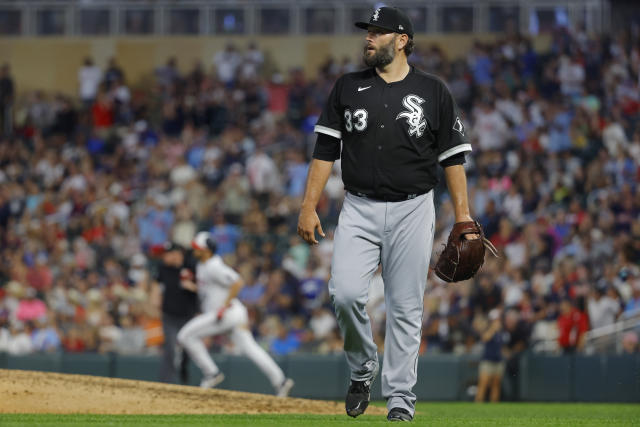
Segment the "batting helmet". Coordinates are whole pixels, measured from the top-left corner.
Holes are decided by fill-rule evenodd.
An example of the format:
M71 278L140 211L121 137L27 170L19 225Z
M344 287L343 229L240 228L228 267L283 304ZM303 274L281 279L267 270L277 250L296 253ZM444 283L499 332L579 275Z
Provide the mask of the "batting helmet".
M209 232L203 231L198 233L197 233L193 240L192 240L191 244L193 249L202 250L209 249L212 253L216 253L217 245L215 241Z

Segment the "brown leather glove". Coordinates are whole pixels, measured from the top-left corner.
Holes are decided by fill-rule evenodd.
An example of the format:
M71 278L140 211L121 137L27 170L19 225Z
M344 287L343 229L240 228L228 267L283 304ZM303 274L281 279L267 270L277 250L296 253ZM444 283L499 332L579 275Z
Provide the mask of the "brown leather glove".
M484 262L485 252L485 247L495 256L497 256L497 250L490 241L485 238L483 231L479 223L475 221L467 221L454 224L444 250L440 255L435 267L435 272L438 277L447 282L456 282L466 280L474 276ZM479 238L467 239L465 236L471 234L477 234Z

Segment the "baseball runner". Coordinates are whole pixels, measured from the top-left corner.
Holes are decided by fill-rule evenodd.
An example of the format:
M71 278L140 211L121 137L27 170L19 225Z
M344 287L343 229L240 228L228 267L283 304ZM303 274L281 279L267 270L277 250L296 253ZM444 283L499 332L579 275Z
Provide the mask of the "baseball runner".
M204 337L229 333L234 344L269 378L277 396L286 397L295 383L286 377L283 372L268 354L255 341L247 326L248 322L247 310L236 297L244 284L238 273L224 263L221 257L216 254L216 244L209 232L199 232L192 241L195 256L199 261L196 267L196 284L192 282L185 285L198 292L202 314L195 317L182 327L178 334L178 343L185 348L189 355L204 374L200 386L204 388L213 388L224 380L224 375L213 361L202 340Z
M456 256L465 257L468 244L459 242L480 242L483 258L482 233L470 217L467 196L464 153L471 151L457 107L448 89L442 81L409 65L407 59L413 48L413 29L409 18L397 8L382 7L375 10L368 22L357 22L355 26L367 30L364 60L369 69L344 75L336 82L315 128L317 138L299 218L298 232L309 244L317 244L315 231L325 237L315 208L335 162L340 157L346 194L335 235L329 290L344 339L344 350L352 374L345 402L347 415L355 417L365 412L370 399L370 386L378 371L377 349L372 337L370 320L365 310L371 277L381 263L387 311L382 390L387 401L388 419L394 421L413 420L416 397L411 391L416 382L424 295L434 234L435 215L433 189L437 182L437 165L442 166L455 210L456 227L451 235ZM458 263L443 259L442 268L435 272L449 281L462 280Z

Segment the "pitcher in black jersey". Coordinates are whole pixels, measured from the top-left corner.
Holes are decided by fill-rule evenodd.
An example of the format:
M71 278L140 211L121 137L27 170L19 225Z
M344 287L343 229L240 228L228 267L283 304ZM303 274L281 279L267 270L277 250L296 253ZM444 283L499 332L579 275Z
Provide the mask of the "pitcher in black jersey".
M439 79L408 65L407 58L413 50L413 27L407 15L397 8L381 7L374 11L369 21L355 23L357 27L367 30L364 60L369 69L344 75L336 82L314 131L318 134L298 223L298 232L309 244L316 244L315 231L325 237L315 208L329 176L334 161L341 158L343 179L347 192L336 231L329 289L344 339L344 349L351 372L351 382L346 399L346 412L354 417L364 413L369 401L370 384L378 373L377 348L372 337L370 322L365 310L370 280L380 263L382 267L387 311L382 390L387 403L389 420L409 420L413 418L416 399L412 389L416 382L418 351L420 345L424 295L433 240L435 219L433 189L437 182L437 166L443 167L454 208L456 222L470 221L463 154L471 150L457 107L446 85Z

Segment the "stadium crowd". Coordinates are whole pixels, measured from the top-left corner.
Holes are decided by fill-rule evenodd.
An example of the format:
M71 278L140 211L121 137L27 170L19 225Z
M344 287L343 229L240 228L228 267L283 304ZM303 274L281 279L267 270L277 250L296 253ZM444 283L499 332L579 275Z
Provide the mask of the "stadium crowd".
M37 91L18 101L9 66L3 67L0 82L4 132L0 144L0 350L19 355L39 351L145 353L159 352L162 341L160 314L162 287L155 279L160 254L168 241L188 248L196 231L210 230L216 238L220 254L247 282L239 297L250 310L254 335L276 356L301 351L340 352L343 348L327 292L334 229L343 194L338 162L317 210L328 236L312 248L295 235L298 212L315 137L311 132L336 77L359 68L358 61L328 59L313 80L297 68L285 74L266 72L264 52L254 43L242 51L232 45L214 55L212 68L199 62L188 72L181 72L175 58L153 71L153 84L129 86L125 72L114 58L103 71L88 58L78 72L79 97ZM489 259L475 280L448 286L431 274L425 299L422 353L446 352L484 354L483 332L497 316L506 359L529 348L559 352L583 351L585 331L608 325L640 311L640 37L627 32L605 37L557 28L548 51L535 52L528 37L513 33L493 42L476 42L465 57L452 59L438 46L418 45L410 61L418 67L444 78L462 109L474 150L467 162L472 213L501 254L499 259ZM436 253L445 239L455 218L443 183L437 189ZM375 277L369 305L379 348L384 345L384 305L381 279ZM624 335L623 351L638 352L638 330ZM222 351L234 352L227 340L219 337L208 344Z

